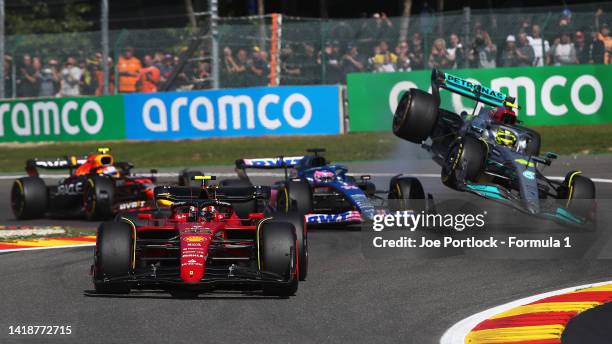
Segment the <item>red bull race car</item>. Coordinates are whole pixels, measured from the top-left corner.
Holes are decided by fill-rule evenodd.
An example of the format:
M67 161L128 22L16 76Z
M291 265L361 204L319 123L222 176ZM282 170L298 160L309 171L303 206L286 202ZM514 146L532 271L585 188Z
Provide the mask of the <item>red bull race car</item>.
M204 185L200 188L180 186L161 186L156 188L155 196L160 209L120 218L115 221L102 223L98 230L94 261L92 271L95 290L99 293L127 293L134 289L160 289L175 293L197 293L214 290L262 290L265 295L292 296L297 290L299 281L305 279L307 268L307 246L305 240L306 229L303 217L293 217L283 214L276 216L257 212L240 215L231 205L269 197L269 188L256 186L248 187L225 187L218 185ZM213 176L195 176L196 180L214 180Z
M108 148L99 148L97 152L84 156L71 156L46 159L33 158L26 162L26 171L29 176L16 179L13 184L10 196L12 210L17 220L39 218L47 215L55 217L84 217L90 220L101 220L109 218L120 212L150 210L153 203L155 176L140 177L132 175L130 171L133 166L126 162L115 162ZM70 175L66 178L60 179L57 185L48 186L38 173L40 168L50 170L68 170Z

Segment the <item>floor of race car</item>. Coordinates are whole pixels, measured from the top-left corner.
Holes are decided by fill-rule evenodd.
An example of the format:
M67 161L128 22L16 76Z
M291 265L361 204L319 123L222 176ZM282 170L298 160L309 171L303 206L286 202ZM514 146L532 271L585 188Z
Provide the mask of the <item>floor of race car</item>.
M156 342L163 338L178 343L193 342L194 338L208 342L355 342L360 343L383 342L436 343L444 331L458 320L484 309L524 296L588 282L612 279L612 261L592 260L485 260L462 257L414 260L385 258L377 259L364 258L361 248L360 232L337 229L320 229L309 231L310 262L308 280L300 284L297 296L287 299L266 298L256 293L233 292L218 294L203 294L196 300L172 299L169 294L160 292L138 292L122 297L96 297L86 296L92 287L88 274L93 252L92 247L10 253L0 255L0 295L4 295L0 315L0 343L38 342L33 337L8 335L7 326L30 325L71 325L72 334L54 337L57 342L92 343ZM369 173L411 172L421 174L424 187L437 198L477 196L456 193L443 187L438 178L431 177L440 170L428 160L410 162L349 164L349 171ZM565 156L557 166L546 169L545 174L561 176L569 169L563 162L577 163L574 167L593 177L612 178L608 167L612 165L612 156L596 156L574 160ZM17 224L12 219L6 197L12 181L0 180L0 225ZM38 225L65 225L95 230L96 224L81 221L51 220L27 222ZM597 183L599 198L612 198L612 183ZM373 177L380 188L387 188L389 177ZM258 178L256 182L269 183L277 178ZM219 171L231 172L230 166Z

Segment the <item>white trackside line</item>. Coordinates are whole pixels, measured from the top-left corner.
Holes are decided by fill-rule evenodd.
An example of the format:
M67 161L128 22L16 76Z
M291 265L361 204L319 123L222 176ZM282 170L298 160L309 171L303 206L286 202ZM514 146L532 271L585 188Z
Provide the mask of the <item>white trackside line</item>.
M67 248L88 247L95 246L95 243L90 243L86 244L69 245L55 246L34 247L22 248L10 249L4 250L0 249L0 254L4 253L13 252L26 251L41 250L56 249Z
M465 338L474 327L483 321L495 315L509 310L513 308L537 301L541 299L576 291L582 289L594 287L608 284L612 284L612 281L607 281L603 282L600 282L567 288L559 290L544 293L524 298L491 308L468 317L455 324L444 333L440 340L440 344L465 344Z
M353 172L348 175L358 176L359 175L369 175L373 177L392 177L398 175L399 173L364 172ZM276 172L252 172L247 175L255 177L284 177L284 173ZM404 175L420 178L440 178L440 174L436 173L418 173L412 174L408 173ZM229 172L211 172L210 174L221 177L235 177L237 173ZM53 174L41 174L39 177L53 179L65 178L69 175ZM172 172L162 172L155 175L158 177L178 177L180 173ZM0 175L0 180L10 180L24 177L24 175ZM592 181L598 183L605 183L612 184L612 179L602 178L591 178ZM564 180L565 177L559 176L549 176L548 178L552 180ZM151 174L141 174L137 173L136 176L151 176Z

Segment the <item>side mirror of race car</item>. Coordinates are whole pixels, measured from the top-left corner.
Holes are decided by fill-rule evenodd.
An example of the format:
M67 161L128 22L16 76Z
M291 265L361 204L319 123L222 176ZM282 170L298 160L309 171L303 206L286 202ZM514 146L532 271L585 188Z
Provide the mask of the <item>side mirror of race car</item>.
M558 154L551 152L547 152L546 154L545 152L545 157L549 159L553 160L558 158Z

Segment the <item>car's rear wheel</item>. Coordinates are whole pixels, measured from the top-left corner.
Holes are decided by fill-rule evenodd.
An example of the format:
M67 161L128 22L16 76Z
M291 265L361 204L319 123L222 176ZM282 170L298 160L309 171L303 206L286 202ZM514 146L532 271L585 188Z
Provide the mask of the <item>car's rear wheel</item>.
M284 297L294 295L298 289L299 277L296 272L297 270L296 239L295 230L292 224L285 222L264 221L258 230L258 250L259 254L260 270L274 273L280 276L289 283L283 284L263 284L263 290L264 294Z
M287 222L292 224L295 230L298 252L298 265L299 281L305 281L308 271L308 251L307 228L304 215L299 213L278 213L273 216L273 221L278 222Z
M438 105L432 95L421 90L414 88L403 94L394 113L392 129L394 134L399 137L414 143L421 143L429 137L437 122L438 118Z
M109 178L98 176L90 176L86 181L83 192L84 202L84 207L85 215L87 220L105 220L111 218L113 215L114 189L114 184Z
M95 257L94 281L95 290L100 293L129 293L130 289L128 285L124 282L112 280L118 278L128 277L133 267L133 227L124 222L117 222L113 221L103 223L98 227Z
M390 183L388 198L390 201L390 208L395 211L408 210L413 210L417 212L423 211L426 209L425 204L425 193L422 184L417 178L400 176L392 179Z
M467 136L453 144L450 148L441 172L441 177L443 184L451 188L456 189L461 174L463 173L463 178L465 182L477 182L480 178L484 169L486 160L487 148L483 142L470 136Z
M559 198L565 200L565 206L570 212L588 220L595 220L595 204L596 190L595 185L592 180L582 175L577 171L571 171L566 176L559 189Z
M47 209L48 195L47 188L43 179L36 177L24 177L14 181L11 191L11 206L13 213L18 220L39 218L43 216Z
M304 214L312 211L313 205L312 194L312 190L309 183L305 180L295 181L291 180L283 184L283 187L278 190L278 193L276 205L277 211L286 213L291 212L296 212Z

